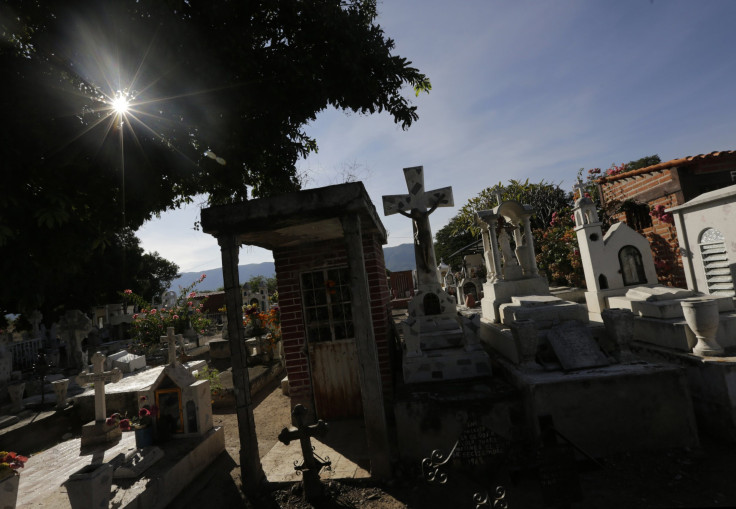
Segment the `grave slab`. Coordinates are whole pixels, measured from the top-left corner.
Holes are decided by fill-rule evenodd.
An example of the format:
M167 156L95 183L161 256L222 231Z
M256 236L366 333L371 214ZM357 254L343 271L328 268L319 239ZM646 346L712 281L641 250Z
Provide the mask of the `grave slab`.
M567 322L548 331L547 338L562 366L565 371L603 366L608 366L609 362L594 339L589 329L574 322Z

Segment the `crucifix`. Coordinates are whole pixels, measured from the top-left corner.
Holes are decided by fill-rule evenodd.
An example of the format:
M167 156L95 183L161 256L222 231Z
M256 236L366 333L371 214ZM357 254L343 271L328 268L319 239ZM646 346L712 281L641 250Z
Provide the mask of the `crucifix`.
M295 463L295 469L302 472L304 483L304 492L306 500L320 498L322 491L322 487L319 481L319 471L324 467L330 468L331 462L327 456L324 461L316 455L311 445L310 437L319 437L325 435L329 427L321 418L315 425L306 425L303 418L307 412L303 405L297 404L292 411L292 415L296 424L296 428L283 428L278 436L278 440L287 445L293 440L299 440L304 461L300 466Z
M168 343L168 363L173 366L176 362L176 336L174 333L174 327L167 327L167 336L160 336L160 340L163 344L164 342Z
M96 352L92 357L93 373L89 373L85 370L76 377L77 383L81 385L93 382L95 391L95 420L97 423L106 421L105 382L110 382L114 383L120 381L122 377L122 371L118 368L114 368L110 371L104 371L104 362L106 358L101 352Z
M388 195L383 197L384 214L388 216L398 213L413 220L414 242L418 282L420 286L439 284L436 273L436 262L429 219L429 215L438 207L450 207L454 205L452 187L447 187L425 192L424 187L423 166L404 168L405 177L409 194L405 195Z

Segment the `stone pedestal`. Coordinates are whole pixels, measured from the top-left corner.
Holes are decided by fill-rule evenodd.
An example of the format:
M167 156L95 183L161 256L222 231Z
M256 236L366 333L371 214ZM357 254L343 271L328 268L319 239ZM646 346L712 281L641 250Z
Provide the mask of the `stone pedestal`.
M483 292L484 296L481 302L483 319L484 318L494 323L501 323L501 317L499 309L501 304L512 302L511 301L512 296L535 295L550 295L549 286L547 280L540 276L536 276L530 278L511 281L505 280L501 280L494 282L486 282L483 286Z
M92 421L82 426L81 443L81 447L109 442L119 439L122 435L122 431L118 424L108 425L104 421L100 422Z

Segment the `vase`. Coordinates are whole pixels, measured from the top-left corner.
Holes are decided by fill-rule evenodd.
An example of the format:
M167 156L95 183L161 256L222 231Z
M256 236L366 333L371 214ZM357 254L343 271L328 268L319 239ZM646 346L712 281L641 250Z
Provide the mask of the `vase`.
M155 436L154 432L154 428L151 426L147 426L149 427L134 430L135 436L136 448L141 449L145 447L149 447L153 445Z
M18 492L19 478L19 474L13 473L0 481L0 509L14 509L16 506Z
M719 325L719 313L717 301L706 299L683 300L681 303L685 320L697 339L697 343L693 349L693 354L704 356L719 356L724 354L724 349L717 343L716 336Z
M113 466L109 463L103 463L101 464L92 464L84 467L71 475L65 484L72 509L107 508L110 500L113 471Z

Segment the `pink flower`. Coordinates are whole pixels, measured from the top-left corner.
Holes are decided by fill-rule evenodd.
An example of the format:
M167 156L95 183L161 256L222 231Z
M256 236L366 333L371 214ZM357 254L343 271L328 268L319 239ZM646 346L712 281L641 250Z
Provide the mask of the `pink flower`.
M189 307L193 306L193 302L192 301L188 301L188 306L191 306Z
M193 298L196 297L196 292L192 292L189 294L189 298Z
M150 310L150 314L154 315L158 312L157 311L155 308Z
M133 314L132 317L133 319L137 319L138 315L137 313L135 314Z
M131 428L129 419L122 419L119 424L120 428L125 431L130 430L130 428Z
M149 410L145 408L141 408L138 413L139 417L147 417L151 415L150 411Z
M197 312L195 313L201 313L201 309L199 308L198 307L195 311Z
M172 318L175 320L179 319L179 316L175 314Z
M205 333L205 330L203 329L202 328L200 332L202 333Z
M124 289L124 294L128 294L128 295L133 293L131 289L126 289L125 291Z

